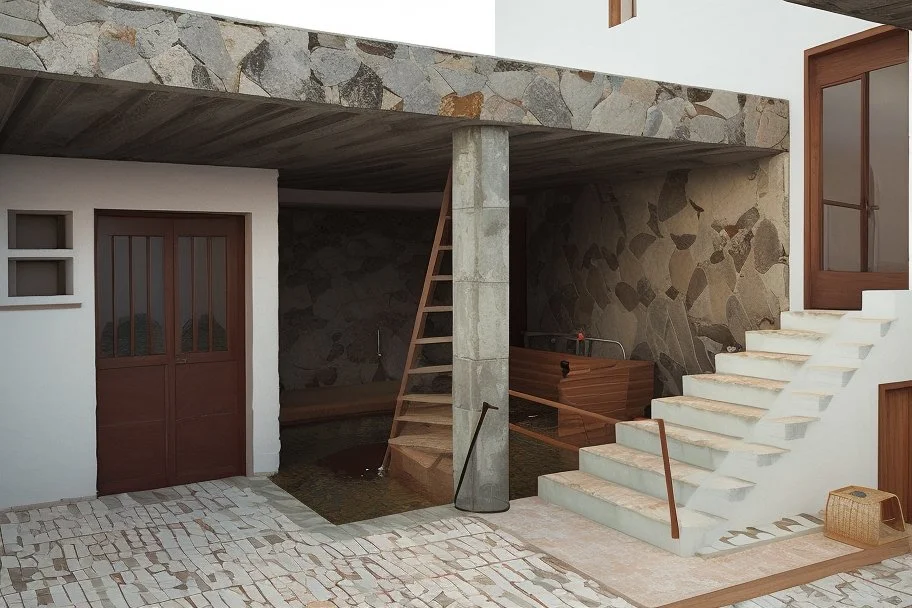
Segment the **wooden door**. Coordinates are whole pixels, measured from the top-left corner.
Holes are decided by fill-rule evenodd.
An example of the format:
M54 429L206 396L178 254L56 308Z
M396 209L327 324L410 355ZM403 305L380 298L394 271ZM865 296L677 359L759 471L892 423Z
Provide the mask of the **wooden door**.
M243 259L242 220L236 217L126 216L99 215L96 228L97 446L99 494L136 491L245 473L244 316L242 278Z
M806 111L806 307L822 309L860 309L862 290L908 288L909 239L908 222L909 168L909 102L908 31L882 27L807 51L806 58L807 86Z
M902 506L904 518L908 522L912 522L912 469L912 381L881 385L879 395L878 472L878 488L897 495Z

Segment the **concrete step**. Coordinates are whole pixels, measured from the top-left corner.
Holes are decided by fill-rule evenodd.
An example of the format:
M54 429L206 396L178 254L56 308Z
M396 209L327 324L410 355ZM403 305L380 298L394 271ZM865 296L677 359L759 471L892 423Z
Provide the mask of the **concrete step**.
M763 444L749 443L735 437L672 424L666 424L666 434L669 453L669 457L696 466L713 470L717 469L729 455L750 466L768 466L774 463L778 457L787 452L785 449ZM617 443L629 447L661 456L661 448L658 433L658 424L649 421L620 422L616 426Z
M681 507L676 508L681 537L676 540L671 538L669 506L665 501L607 481L580 471L571 471L539 477L539 496L544 500L579 514L591 520L681 556L692 556L703 546L706 533L722 524L723 520L706 514Z
M663 460L660 456L617 444L604 445L582 448L579 453L579 469L586 473L660 499L666 498L666 486ZM713 514L722 515L728 503L743 500L754 484L748 481L716 474L712 471L676 460L669 460L676 502L684 504L690 501L698 487L712 494L713 501L721 507L720 511Z
M832 346L829 353L831 358L849 361L857 361L864 360L869 354L873 347L873 344L866 342L840 342Z
M780 314L780 325L782 329L812 331L827 334L831 333L838 325L840 321L845 315L847 311L820 310L807 310L803 311L785 311Z
M846 335L853 339L865 342L875 342L887 334L893 323L894 319L880 318L861 317L849 316L845 325Z
M810 357L806 355L801 355L755 351L746 351L735 353L720 353L715 356L716 373L747 376L782 381L791 381Z
M690 396L676 396L652 400L652 417L664 419L668 423L695 428L736 437L744 437L748 435L755 424L761 420L767 413L766 409Z
M663 418L668 423L689 427L738 438L743 438L762 430L762 436L783 441L789 441L804 437L808 425L819 418L808 416L770 417L768 410L724 402L710 400L694 397L685 396L656 399L652 401L652 418Z
M846 386L850 381L859 368L858 366L838 365L813 365L808 367L808 381L814 385L818 385L841 388Z
M742 405L769 409L787 383L781 381L745 376L722 374L716 374L687 375L683 379L684 395Z
M746 350L751 351L759 351L801 355L814 355L827 335L819 332L784 329L782 330L763 330L746 332Z
M802 390L792 392L789 398L792 411L799 413L806 413L813 415L826 410L835 394L834 392L823 389L817 390Z

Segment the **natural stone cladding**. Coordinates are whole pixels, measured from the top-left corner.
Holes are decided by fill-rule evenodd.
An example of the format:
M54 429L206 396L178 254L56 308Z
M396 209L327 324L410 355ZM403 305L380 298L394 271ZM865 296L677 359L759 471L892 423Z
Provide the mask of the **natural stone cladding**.
M781 311L788 306L788 153L758 162L700 170L678 171L630 182L590 184L571 189L533 194L529 206L529 321L531 330L570 332L581 329L593 336L621 340L631 358L657 361L657 391L665 395L681 395L683 375L714 371L714 354L729 348L743 350L746 330L775 328Z
M521 125L531 125L716 144L723 143L773 149L788 149L788 102L770 98L627 77L539 65L282 27L237 22L204 15L101 0L4 0L0 2L0 67L146 84L374 110L399 111Z
M401 378L438 217L438 211L293 209L282 208L279 219L280 349L280 379L284 390L297 390L319 386L343 386ZM381 330L382 369L377 357L377 329Z

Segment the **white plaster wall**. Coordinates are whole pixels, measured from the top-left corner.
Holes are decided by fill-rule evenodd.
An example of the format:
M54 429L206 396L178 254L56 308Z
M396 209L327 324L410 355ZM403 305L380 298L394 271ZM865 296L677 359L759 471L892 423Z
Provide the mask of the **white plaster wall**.
M561 10L552 0L496 0L495 53L500 56L585 69L784 98L791 102L790 260L790 308L803 309L804 227L804 50L878 25L796 5L776 0L637 0L637 17L613 28L608 28L607 0L572 0L572 10Z
M278 336L277 174L274 170L243 169L12 156L0 156L0 250L5 247L7 209L36 209L73 211L74 296L82 305L74 308L0 310L0 508L94 495L96 487L95 422L94 218L96 209L187 211L245 214L247 227L248 473L267 473L277 470L279 453Z
M415 44L478 54L494 54L494 0L462 0L456 5L446 2L423 0L335 0L331 2L275 0L161 0L140 3L205 13L239 19L370 38Z

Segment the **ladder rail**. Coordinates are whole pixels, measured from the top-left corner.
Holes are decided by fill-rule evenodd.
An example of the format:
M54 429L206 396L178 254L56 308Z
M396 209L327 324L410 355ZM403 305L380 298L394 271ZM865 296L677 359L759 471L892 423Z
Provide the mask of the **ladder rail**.
M389 439L396 437L400 429L399 417L402 413L404 398L408 393L408 385L410 377L409 371L413 368L417 359L418 349L418 341L425 329L428 313L425 309L428 305L441 264L441 250L452 203L452 168L448 174L433 244L422 290L418 304L418 308L403 372L399 392L397 397L394 416ZM391 454L391 448L388 442L380 470L385 470L389 465Z

